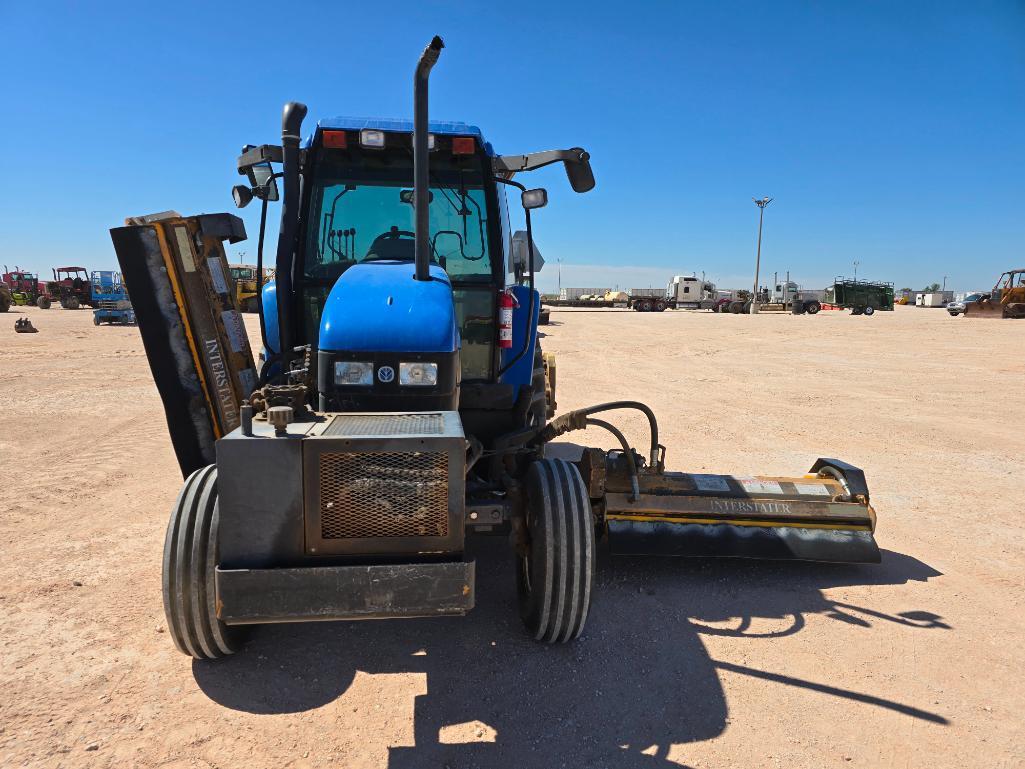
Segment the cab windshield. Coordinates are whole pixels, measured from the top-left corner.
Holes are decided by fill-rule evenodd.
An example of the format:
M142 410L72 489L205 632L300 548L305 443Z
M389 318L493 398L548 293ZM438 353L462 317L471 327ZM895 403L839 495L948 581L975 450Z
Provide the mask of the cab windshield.
M304 269L307 279L332 281L352 264L380 261L414 261L414 217L411 157L395 158L369 158L360 163L347 164L321 163L311 192ZM432 168L430 183L430 262L444 268L454 282L487 282L491 280L492 268L488 245L488 216L479 168L444 167Z

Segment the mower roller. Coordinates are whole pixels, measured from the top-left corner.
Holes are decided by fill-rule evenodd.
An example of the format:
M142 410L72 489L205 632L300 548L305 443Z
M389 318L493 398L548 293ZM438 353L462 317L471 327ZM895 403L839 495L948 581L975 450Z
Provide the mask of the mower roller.
M224 280L224 243L246 238L242 221L228 214L183 217L173 212L131 219L111 233L126 282L131 284L140 330L185 482L168 524L163 567L164 602L170 634L181 651L199 658L220 657L239 648L238 626L273 622L460 615L474 607L475 563L467 556L467 536L493 534L508 536L516 556L520 613L528 632L541 642L564 642L580 636L589 614L596 549L606 539L613 553L785 558L857 562L878 562L874 515L863 473L842 461L822 458L794 479L667 472L655 414L643 403L619 400L555 416L555 356L541 352L538 337L540 298L533 281L540 264L532 238L531 213L547 204L546 190L525 188L513 176L561 162L576 193L595 186L587 152L579 148L499 156L475 126L427 120L428 77L444 45L434 37L414 69L414 121L325 118L301 141L306 106L291 102L283 108L281 145L246 145L236 165L247 181L232 190L237 206L262 201L256 275L264 276L263 243L268 201L283 202L273 280L257 292L262 348L257 368ZM614 452L585 447L574 459L556 457L553 440L584 429L606 430L620 445ZM613 420L626 409L643 413L651 431L645 452L634 450ZM518 192L526 231L511 237L506 190Z

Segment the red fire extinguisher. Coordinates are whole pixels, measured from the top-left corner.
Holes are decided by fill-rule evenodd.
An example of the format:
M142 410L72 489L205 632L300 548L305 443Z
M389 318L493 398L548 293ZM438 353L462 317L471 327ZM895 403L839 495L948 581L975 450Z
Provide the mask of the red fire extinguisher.
M518 304L513 294L508 289L499 294L499 331L498 347L507 349L512 347L513 325L513 310Z

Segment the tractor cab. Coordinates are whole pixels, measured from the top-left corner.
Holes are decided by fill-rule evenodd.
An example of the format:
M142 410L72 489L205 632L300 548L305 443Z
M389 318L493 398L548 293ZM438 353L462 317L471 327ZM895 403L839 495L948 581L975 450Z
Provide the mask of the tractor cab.
M455 122L424 123L426 185L415 185L417 126L411 121L342 117L321 120L295 151L296 161L290 172L287 137L280 146L245 147L237 168L251 183L234 188L236 204L245 205L256 196L266 203L279 197L277 179L284 178L283 235L276 264L278 276L287 275L287 292L280 278L262 289L264 360L277 377L288 368L280 350L308 349L316 361L316 408L321 411L459 410L465 424L484 440L514 428L521 405L535 399L536 336L540 299L532 284L540 262L528 233L511 232L506 187L519 191L528 229L530 210L547 204L545 190L529 190L511 178L514 173L563 161L575 191L585 192L594 186L587 153L579 148L508 157L498 156L477 127ZM286 108L286 132L298 134L305 108L294 104ZM288 190L291 171L301 180L291 209ZM425 216L419 245L417 214L421 190ZM533 422L544 422L544 412L535 408ZM283 167L279 174L272 165L280 159Z

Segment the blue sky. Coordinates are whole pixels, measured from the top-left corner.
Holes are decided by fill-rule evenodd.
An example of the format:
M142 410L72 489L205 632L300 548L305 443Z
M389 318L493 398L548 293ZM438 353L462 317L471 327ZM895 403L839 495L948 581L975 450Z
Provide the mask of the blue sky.
M312 115L411 116L411 74L416 58L432 34L442 34L448 46L432 78L432 117L477 123L500 152L514 153L578 145L590 150L598 187L577 196L556 167L535 172L529 183L549 187L551 203L535 217L535 237L550 266L540 274L542 286L555 286L557 259L562 259L562 285L662 286L672 274L706 271L723 286L751 284L758 214L751 196L775 197L766 212L762 274L787 271L806 287L821 286L859 261L858 275L918 287L936 280L956 289L987 288L1002 269L1025 265L1025 222L1020 195L1025 177L1025 4L1017 2L538 3L340 3L268 4L18 3L0 0L0 66L4 75L0 111L7 138L0 198L0 262L48 272L53 265L116 266L107 231L128 216L173 208L186 213L230 210L235 158L242 144L277 141L283 101L306 101ZM252 239L234 248L254 256L258 205L242 212Z

